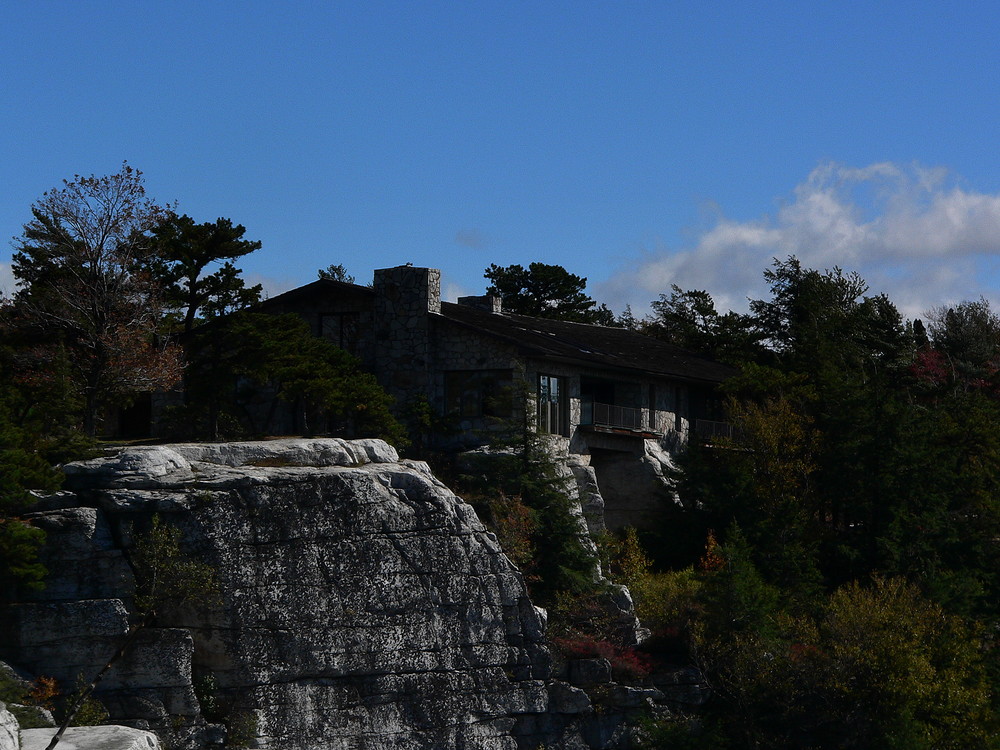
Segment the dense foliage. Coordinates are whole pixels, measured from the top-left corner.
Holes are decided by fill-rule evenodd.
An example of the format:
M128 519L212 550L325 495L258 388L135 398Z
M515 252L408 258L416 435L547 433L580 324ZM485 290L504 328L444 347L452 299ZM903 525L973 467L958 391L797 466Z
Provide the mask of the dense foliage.
M187 403L169 411L170 424L182 434L216 438L250 436L273 433L280 410L291 409L297 434L336 434L351 437L380 437L401 448L405 443L405 432L390 411L391 400L372 375L363 371L359 359L324 339L312 335L307 324L296 314L274 315L244 311L196 330L187 340L188 366L185 379Z
M561 597L587 596L595 593L595 558L582 542L587 533L581 527L581 520L571 512L570 477L561 474L546 443L546 437L535 432L530 416L533 409L517 410L513 417L496 420L489 450L483 454L466 456L464 469L452 478L459 492L477 505L481 515L497 534L503 547L525 574L532 598L543 606L552 606ZM521 386L513 386L520 390L515 400L530 404L532 396Z
M649 575L640 582L641 609L661 631L686 634L687 656L703 669L714 693L694 734L676 724L657 727L652 744L664 747L995 747L998 657L994 642L1000 619L1000 409L997 374L1000 365L1000 320L983 299L932 312L928 324L905 322L886 296L869 296L864 281L854 273L806 270L792 257L766 270L770 298L751 301L749 314L719 314L707 293L679 291L660 298L646 331L739 365L742 373L726 384L731 438L692 444L683 458L678 490L686 509L668 523L674 551L659 560L674 571ZM714 530L722 532L711 563L694 552Z
M329 264L326 268L318 269L317 273L318 279L327 279L346 283L355 284L355 277L348 272L344 264L337 264Z
M155 253L149 265L162 290L163 303L170 321L181 326L185 332L190 332L198 322L217 318L234 311L244 309L260 300L261 285L247 287L233 261L260 248L261 242L244 240L245 227L233 224L230 219L220 218L213 223L196 224L190 216L171 213L152 230ZM207 268L219 264L218 269L208 273Z
M36 450L30 435L11 421L7 405L0 398L0 599L6 594L9 587L20 585L31 587L40 587L47 570L37 561L37 552L44 539L44 532L32 526L20 517L33 501L29 489L52 491L59 487L60 476Z

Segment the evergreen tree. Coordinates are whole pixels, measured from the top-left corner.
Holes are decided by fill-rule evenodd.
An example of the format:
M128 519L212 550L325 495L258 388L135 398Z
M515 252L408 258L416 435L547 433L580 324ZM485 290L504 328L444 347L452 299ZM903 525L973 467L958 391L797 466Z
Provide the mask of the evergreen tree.
M930 315L928 331L933 351L942 356L947 368L947 372L954 386L964 389L990 387L997 389L997 374L1000 369L1000 316L993 312L988 301L981 298L976 301L966 301L952 307L935 309Z
M586 278L569 273L561 266L534 262L526 269L520 265L502 267L492 264L483 275L492 282L486 293L501 297L505 311L522 315L604 325L615 325L615 316L604 304L598 306L595 300L585 294Z
M213 223L196 224L190 216L172 213L154 228L155 254L150 267L163 289L163 305L174 315L180 317L184 332L190 332L199 319L210 320L233 311L245 308L260 300L261 285L247 287L240 275L241 271L231 262L260 248L261 242L243 239L246 229L241 225L234 225L230 219L220 218ZM210 265L222 263L219 269L209 274L204 273Z
M318 278L323 279L328 279L353 284L355 280L354 276L349 273L343 264L330 264L325 268L317 270Z
M5 595L10 587L21 585L31 588L41 588L47 570L38 562L37 554L45 538L44 532L23 520L21 516L34 501L29 490L54 491L61 483L61 474L53 469L37 452L34 438L10 420L8 405L10 391L5 388L0 393L0 596Z
M730 363L738 364L760 353L759 336L754 330L752 318L732 312L724 314L719 313L710 294L702 289L685 291L673 284L670 295L661 294L659 300L650 303L655 314L648 322L645 333L690 350Z

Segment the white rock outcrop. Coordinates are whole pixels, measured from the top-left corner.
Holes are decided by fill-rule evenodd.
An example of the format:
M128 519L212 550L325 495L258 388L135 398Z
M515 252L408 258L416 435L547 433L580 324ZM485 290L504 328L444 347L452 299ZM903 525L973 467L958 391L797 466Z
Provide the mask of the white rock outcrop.
M69 490L40 499L29 519L49 533L43 560L52 572L49 587L12 604L0 621L0 656L30 673L52 675L65 685L96 672L121 643L130 626L134 583L128 560L132 549L155 515L182 532L184 551L214 568L220 599L160 615L99 686L97 694L115 721L154 729L175 749L218 745L225 730L263 748L286 750L488 748L515 750L522 747L605 748L625 730L621 714L595 712L585 692L551 678L543 612L530 601L521 575L469 506L435 478L423 462L401 461L393 448L377 440L304 439L222 444L190 444L125 449L118 455L67 465Z
M34 674L51 674L65 684L97 671L127 633L133 583L126 561L129 548L155 512L182 531L188 552L213 566L219 581L221 602L163 616L101 684L98 695L116 719L145 723L167 732L171 724L211 721L249 726L260 746L290 750L320 747L480 747L515 748L514 730L523 715L547 713L548 658L540 616L529 600L520 575L469 507L432 476L424 463L402 462L385 442L328 439L130 448L115 456L67 465L69 484L75 491L42 499L30 519L50 532L46 561L56 571L53 586L12 607L0 643L17 644L1 654ZM203 717L194 685L210 676L217 713Z

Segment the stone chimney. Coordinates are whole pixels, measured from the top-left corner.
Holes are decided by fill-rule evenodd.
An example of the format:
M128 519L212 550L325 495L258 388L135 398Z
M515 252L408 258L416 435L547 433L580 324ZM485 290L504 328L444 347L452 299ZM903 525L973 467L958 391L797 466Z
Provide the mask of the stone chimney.
M430 312L437 313L441 312L440 270L406 265L374 271L373 286L375 293L376 315L380 314L379 305L384 304L393 311L396 316Z
M441 312L440 283L440 271L436 269L407 266L375 270L373 275L376 371L383 387L397 399L397 406L404 404L414 396L421 394L431 395L431 363L434 355L431 347L432 323L430 319Z
M491 295L483 295L479 296L466 296L457 298L457 303L460 305L481 309L492 313L497 314L502 312L502 300L499 296Z

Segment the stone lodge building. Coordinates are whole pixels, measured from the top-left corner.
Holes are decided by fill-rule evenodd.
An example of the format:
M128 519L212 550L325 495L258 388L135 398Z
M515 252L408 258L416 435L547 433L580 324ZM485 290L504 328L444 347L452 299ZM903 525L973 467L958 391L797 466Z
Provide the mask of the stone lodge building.
M625 458L634 468L634 457L644 455L649 440L672 452L694 431L711 434L720 425L715 387L734 370L670 344L623 329L527 317L503 312L498 297L461 297L456 305L440 300L440 270L403 266L376 270L371 288L323 278L265 301L260 309L274 313L295 312L307 321L315 333L356 354L402 407L416 397L425 397L436 414L453 419L459 431L448 440L463 446L482 444L500 419L521 415L527 406L537 431L551 435L557 451L588 455L598 472Z

